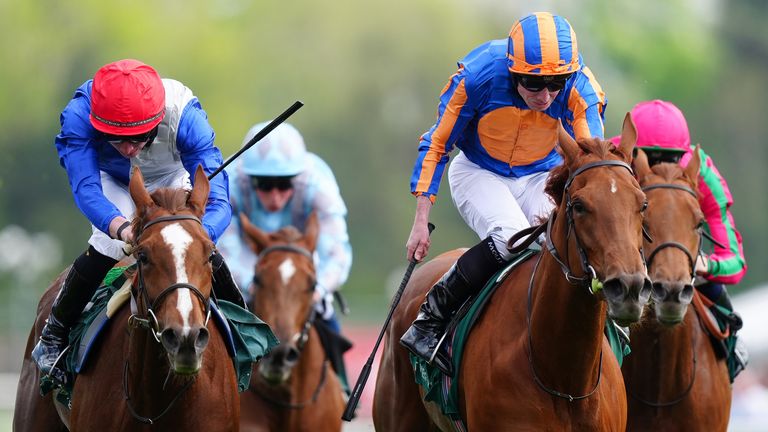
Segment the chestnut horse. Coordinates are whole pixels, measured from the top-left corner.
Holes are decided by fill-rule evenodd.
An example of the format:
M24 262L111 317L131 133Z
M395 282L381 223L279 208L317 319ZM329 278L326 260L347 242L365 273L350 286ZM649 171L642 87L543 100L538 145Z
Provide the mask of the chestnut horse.
M160 189L149 195L138 167L133 169L129 189L137 211L132 227L137 241L133 252L139 267L131 290L138 312L125 305L112 318L112 324L105 329L88 368L78 375L74 385L71 410L63 413L64 422L75 431L107 431L184 430L239 431L239 403L235 372L222 335L214 324L209 325L212 270L209 260L214 247L201 223L209 191L209 183L203 169L198 166L192 191L181 189ZM14 430L60 430L61 421L42 424L35 417L39 417L52 422L50 397L40 398L37 374L28 369L35 366L28 356L35 339L31 337L25 355L14 422ZM61 275L43 296L33 332L37 337L62 279Z
M649 272L653 283L652 300L642 321L631 329L632 353L625 361L622 368L628 395L628 431L692 431L696 430L727 431L731 400L731 388L725 361L717 358L708 336L702 329L694 309L689 307L694 293L693 281L695 264L700 248L704 218L696 194L700 162L698 147L685 170L673 163L662 163L649 168L646 156L640 151L634 163L639 182L647 195L649 204L645 220L652 240L646 244Z
M617 148L599 138L575 141L560 127L559 139L564 164L552 172L546 189L558 206L549 219L546 250L509 273L477 319L466 343L460 369L455 372L459 383L459 408L465 424L470 431L624 431L626 422L625 390L619 366L603 333L607 315L623 324L638 321L651 289L642 255L642 214L646 200L628 165L636 139L635 127L627 114L622 131L621 145ZM395 312L378 373L373 412L377 431L453 430L452 425L435 404L422 402L407 352L397 341L415 318L425 294L456 260L462 251L454 251L440 256L418 268L406 289L400 308ZM594 284L603 288L594 295L589 287Z
M315 320L321 319L315 312L314 296L316 283L313 255L317 241L318 225L316 214L310 215L303 234L293 227L286 227L272 234L265 233L250 223L246 216L241 213L240 220L249 245L259 257L255 270L254 282L251 286L252 311L271 326L281 343L259 362L251 379L249 390L241 394L241 427L243 431L340 431L344 403L341 384L331 366L314 325Z

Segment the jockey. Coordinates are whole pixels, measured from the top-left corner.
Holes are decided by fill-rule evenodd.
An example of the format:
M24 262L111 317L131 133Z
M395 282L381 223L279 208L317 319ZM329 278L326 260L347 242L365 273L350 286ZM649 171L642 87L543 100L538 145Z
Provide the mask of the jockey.
M126 59L107 64L97 71L93 79L84 82L60 115L61 130L55 140L60 162L67 173L76 204L92 224L92 233L87 250L74 261L54 302L39 341L31 353L42 373L49 373L63 383L66 377L54 364L68 342L69 331L109 270L120 260L127 256L124 248L135 241L130 224L135 208L128 189L129 175L133 166L140 167L148 190L167 187L191 189L190 176L200 164L209 174L222 164L221 152L214 145L214 133L198 100L187 87L175 80L161 78L152 67L136 60ZM231 220L226 173L211 180L210 194L202 223L214 244ZM212 258L213 271L213 291L220 298L243 304L242 298L220 254L216 253Z
M233 210L232 223L222 236L219 247L230 263L234 277L246 291L251 289L257 257L251 249L244 244L245 239L238 213L244 213L255 226L266 232L274 232L286 226L293 226L303 231L310 214L316 212L319 225L319 232L315 256L315 263L317 272L315 294L316 309L326 325L337 335L342 331L333 306L334 293L347 281L352 262L352 252L347 231L346 217L347 209L332 171L320 157L306 150L304 141L298 130L288 123L282 123L261 141L245 152L242 159L228 167L231 194L230 198ZM348 386L343 362L339 358L333 365L346 389ZM243 145L250 141L267 123L253 125L244 138Z
M549 171L563 162L556 149L559 122L574 138L603 137L606 101L604 93L579 53L575 33L565 18L540 11L524 17L513 25L506 40L493 40L480 45L458 62L458 69L441 92L437 121L421 138L411 182L411 193L417 197L416 215L407 244L407 256L419 262L425 257L430 246L427 223L450 152L454 146L461 150L447 172L453 201L465 221L483 240L464 253L456 263L428 293L416 319L400 341L411 352L450 374L450 364L438 348L439 341L451 317L467 299L480 290L491 276L505 266L510 255L505 244L511 236L549 214L555 205L544 192Z
M743 253L741 233L736 229L730 208L734 201L726 182L710 157L700 149L699 154L701 161L698 183L698 196L701 209L705 216L707 229L712 237L723 246L714 243L712 254L699 254L696 264L695 271L702 283L696 283L696 288L713 303L732 313L736 322L732 329L733 333L741 327L741 320L733 311L733 307L725 285L737 284L748 270ZM650 166L662 162L678 163L683 167L687 166L692 157L695 146L691 145L689 130L685 117L679 108L670 102L659 100L639 102L630 113L637 130L637 147L642 148L648 157ZM736 351L736 359L743 369L747 361L747 354L742 344L738 343ZM610 140L617 144L620 137L614 137Z

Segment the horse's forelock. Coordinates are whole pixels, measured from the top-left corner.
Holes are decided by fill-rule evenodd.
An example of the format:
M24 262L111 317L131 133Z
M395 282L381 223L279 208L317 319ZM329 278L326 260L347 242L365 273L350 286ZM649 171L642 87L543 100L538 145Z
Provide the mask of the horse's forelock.
M276 241L295 242L301 239L303 235L298 229L292 226L286 226L275 232L270 235L271 240Z
M681 179L685 176L682 169L679 165L672 163L660 163L651 167L652 172L663 179L666 183L671 183L675 180Z
M618 158L624 158L621 150L610 142L599 138L582 138L577 140L577 144L582 151L574 163L575 166L580 166L587 162L585 159L591 157L598 160L606 160ZM545 188L545 192L552 197L556 204L559 206L563 198L565 184L570 174L570 168L564 164L555 168L551 172Z
M150 221L158 217L158 213L165 213L176 214L181 211L189 210L188 202L189 192L188 190L177 188L160 188L151 193L151 197L156 205L148 208L137 208L137 213L132 223L132 228L134 232L134 238L138 238L141 229Z

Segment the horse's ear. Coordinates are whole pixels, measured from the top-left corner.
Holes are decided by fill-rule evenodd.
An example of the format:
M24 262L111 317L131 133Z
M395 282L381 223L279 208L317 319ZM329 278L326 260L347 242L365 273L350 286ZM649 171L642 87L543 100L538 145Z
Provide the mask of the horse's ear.
M317 239L319 231L319 225L318 221L317 212L313 211L310 215L306 223L304 233L304 239L307 244L308 250L314 251L317 243Z
M187 203L191 210L200 218L204 213L210 190L210 185L207 177L201 165L198 165L195 172L193 188L188 198Z
M638 182L642 183L643 179L652 172L650 167L646 153L640 148L638 148L635 156L632 163L632 166L638 181Z
M698 186L698 181L701 164L700 153L700 144L697 144L693 152L693 156L690 160L684 171L685 176L687 177L694 188L694 191Z
M623 154L625 162L630 163L632 159L632 153L637 141L637 130L629 112L627 113L624 119L622 128L619 149Z
M138 166L134 166L129 183L129 191L137 210L137 214L143 214L147 208L155 205L155 204L145 186L143 177Z
M248 244L253 251L258 254L268 246L269 240L269 236L250 222L248 218L244 213L240 212L239 215L240 222Z
M580 151L578 146L576 142L564 128L560 122L558 130L558 141L561 152L565 160L567 165L570 165L576 158Z

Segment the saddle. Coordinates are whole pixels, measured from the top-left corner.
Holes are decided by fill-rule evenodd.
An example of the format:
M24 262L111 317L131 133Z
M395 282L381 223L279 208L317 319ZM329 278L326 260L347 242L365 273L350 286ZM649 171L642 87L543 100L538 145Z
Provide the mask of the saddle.
M718 358L724 359L728 359L729 371L732 377L735 377L734 371L735 367L730 360L733 355L735 343L735 333L742 328L743 323L740 317L734 313L714 303L704 295L700 294L698 290L694 290L694 294L692 303L700 324L702 328L709 337Z
M64 385L54 381L48 376L42 376L40 382L41 394L44 395L55 389L59 389L57 399L65 406L70 407L72 390L76 376L89 366L90 354L99 343L99 337L112 321L111 318L131 300L131 309L135 311L135 305L131 293L133 269L129 267L117 267L111 270L84 310L77 324L71 329L67 351L56 367L60 368L70 377ZM229 301L211 302L211 314L224 339L225 344L236 371L239 391L243 391L248 387L253 362L257 361L279 343L267 324L248 311Z

